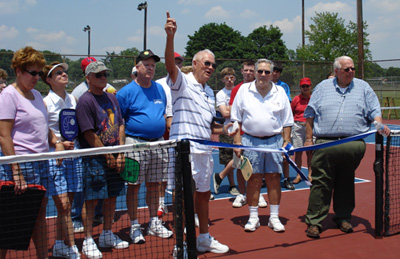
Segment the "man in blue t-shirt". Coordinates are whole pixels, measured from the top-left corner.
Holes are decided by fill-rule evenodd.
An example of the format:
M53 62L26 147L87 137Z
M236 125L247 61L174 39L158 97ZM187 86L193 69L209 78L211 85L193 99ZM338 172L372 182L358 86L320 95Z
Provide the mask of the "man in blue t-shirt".
M152 80L155 73L156 63L161 59L150 50L145 50L140 53L136 60L137 78L125 86L117 93L117 97L125 123L126 144L132 144L144 142L149 142L161 140L165 130L166 122L165 118L166 106L166 96L163 87L159 84ZM148 234L164 238L168 238L172 236L173 232L164 227L161 220L157 216L157 212L159 201L159 192L158 190L160 182L166 182L167 178L168 154L167 149L150 150L135 152L129 155L127 159L135 159L140 165L138 180L134 183L128 183L127 195L126 199L128 214L131 220L131 225L130 236L134 244L140 244L145 242L137 214L138 201L137 197L141 183L145 181L146 185L146 199L149 210L150 218L148 230Z

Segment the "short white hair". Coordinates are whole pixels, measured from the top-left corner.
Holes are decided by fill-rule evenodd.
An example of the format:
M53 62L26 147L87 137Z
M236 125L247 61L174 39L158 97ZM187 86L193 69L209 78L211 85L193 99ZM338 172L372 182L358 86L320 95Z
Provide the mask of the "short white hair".
M258 59L256 63L255 64L255 69L257 72L259 64L264 63L270 64L270 72L272 72L274 67L274 66L273 62L267 59L263 58L262 59Z
M348 56L340 56L342 57L337 57L334 62L333 64L333 68L334 72L337 68L337 70L341 69L341 66L340 61L343 60L350 60L354 65L354 62L352 58Z
M207 53L212 55L215 60L215 56L214 54L211 50L207 49L203 49L205 50L202 50L196 53L193 58L192 63L192 65L194 65L193 63L196 59L196 61L200 58L202 54Z

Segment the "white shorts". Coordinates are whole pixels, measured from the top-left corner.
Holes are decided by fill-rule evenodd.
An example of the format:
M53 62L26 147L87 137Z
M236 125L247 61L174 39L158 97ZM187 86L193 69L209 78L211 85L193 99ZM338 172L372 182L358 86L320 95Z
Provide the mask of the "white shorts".
M190 154L191 158L192 176L195 182L196 186L196 191L199 192L205 192L210 191L210 187L211 177L213 173L213 163L214 165L212 154L210 153L193 153L195 154Z

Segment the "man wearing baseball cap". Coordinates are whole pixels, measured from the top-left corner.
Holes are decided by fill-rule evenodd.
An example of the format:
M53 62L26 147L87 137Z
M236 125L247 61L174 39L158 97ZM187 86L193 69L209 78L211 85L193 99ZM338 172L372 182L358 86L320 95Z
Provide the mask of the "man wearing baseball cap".
M152 80L155 74L156 62L160 62L160 58L149 49L141 52L136 59L137 78L133 81L125 86L118 92L116 96L121 108L122 116L125 122L125 126L126 144L135 144L145 142L152 142L161 140L165 130L166 122L165 117L167 100L165 93L161 85ZM157 211L159 203L159 184L167 181L168 154L166 149L160 149L158 150L152 150L140 151L144 154L139 157L128 155L129 157L138 161L140 165L140 169L138 179L135 183L128 183L126 199L128 212L131 222L130 236L134 244L141 244L145 242L138 216L137 210L138 204L138 193L141 185L144 181L146 185L146 199L149 210L150 220L147 231L148 234L162 238L170 238L174 233L167 229L157 215Z
M95 207L100 199L104 199L104 218L103 231L100 235L99 240L99 247L108 248L123 249L128 247L129 243L120 239L117 235L113 234L111 229L115 211L115 203L117 197L125 194L124 181L119 174L124 169L124 155L120 153L118 154L106 154L93 157L84 157L82 163L83 167L84 189L86 209L86 214L82 214L85 225L85 238L82 248L82 252L89 258L102 258L102 255L92 237L94 213ZM124 126L119 105L115 95L107 92L103 91L107 83L108 71L110 71L103 62L96 61L90 63L85 70L85 75L89 88L81 97L78 102L76 110L80 132L79 137L79 143L81 148L91 148L109 146L123 145L125 138L123 131ZM92 174L96 174L96 181L92 181Z
M86 80L74 88L74 90L70 93L78 99L82 96L82 94L86 92L88 89L88 84ZM85 70L88 65L92 62L96 62L97 60L93 57L87 57L83 59L81 63L81 68L83 72L83 74L85 74ZM105 89L104 87L104 91L107 91L111 93L116 93L116 89L111 85L107 83Z

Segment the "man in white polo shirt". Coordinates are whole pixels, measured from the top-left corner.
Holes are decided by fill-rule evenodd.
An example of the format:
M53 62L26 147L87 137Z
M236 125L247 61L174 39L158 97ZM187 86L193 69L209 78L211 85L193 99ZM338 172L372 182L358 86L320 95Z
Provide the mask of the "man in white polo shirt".
M221 125L217 126L213 121L215 114L215 100L213 90L206 84L216 67L214 54L208 50L199 51L193 58L192 64L193 68L193 72L187 75L181 72L179 68L175 65L174 54L174 38L177 28L175 19L171 18L167 11L167 21L165 25L165 29L167 36L165 55L165 62L168 73L167 81L171 88L173 104L173 119L170 134L171 139L193 138L211 140L211 133L220 134L225 130ZM208 227L209 204L210 190L210 182L213 171L213 162L211 150L209 146L200 145L196 143L191 143L191 166L193 178L196 184L195 201L195 206L199 221L199 229L200 233L197 239L197 251L204 252L225 253L229 251L229 247L220 243L209 234Z
M290 140L291 127L294 123L290 103L283 89L275 84L271 81L273 67L273 63L266 59L259 59L256 63L255 67L256 71L256 80L242 85L237 94L231 110L231 120L239 122L239 128L245 133L241 135L239 130L234 137L234 144L248 146L253 146L271 149L278 149L287 145ZM253 167L253 173L247 183L247 198L250 216L248 222L245 226L245 231L253 232L260 226L258 214L258 204L259 196L263 175L265 175L270 205L270 215L268 226L276 232L282 232L286 230L279 220L279 208L281 196L280 175L282 172L282 162L283 158L281 153L274 153L258 152L250 150L244 150L243 155L247 156ZM241 153L241 149L234 149L235 154L240 157Z

